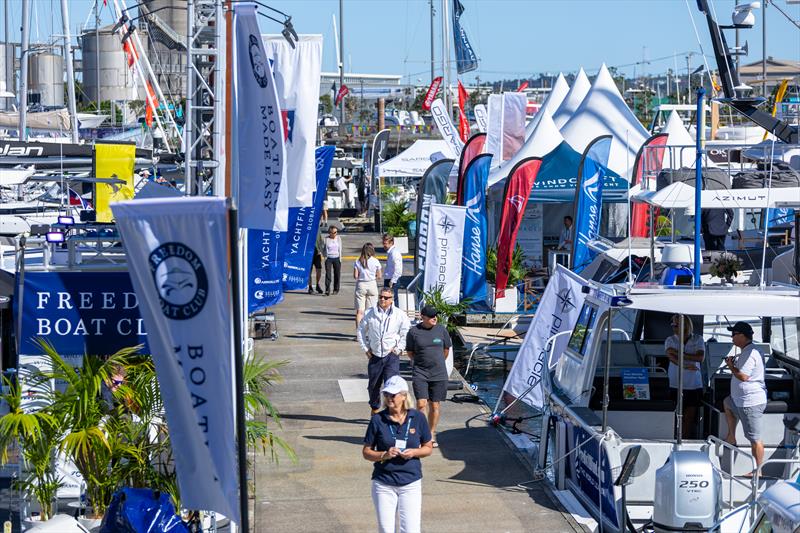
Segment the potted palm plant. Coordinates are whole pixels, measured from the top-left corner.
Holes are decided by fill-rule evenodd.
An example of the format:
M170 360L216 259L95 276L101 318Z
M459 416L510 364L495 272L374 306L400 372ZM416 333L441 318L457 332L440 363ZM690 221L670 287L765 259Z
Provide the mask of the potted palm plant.
M383 205L383 225L385 231L394 237L394 242L395 246L401 254L405 254L409 252L408 231L408 227L410 222L416 219L416 215L408 211L407 206L405 202L390 202Z
M44 521L49 520L54 515L56 494L62 484L55 467L55 455L61 441L60 420L41 408L28 413L23 407L21 389L18 383L3 376L4 391L0 396L9 409L0 419L0 459L4 465L8 462L10 450L17 447L23 461L23 469L25 474L21 480L17 481L17 488L34 497L40 508L39 520Z
M516 288L517 284L524 279L526 270L523 264L524 259L524 255L520 246L516 245L515 249L512 256L512 264L509 272L505 296L502 298L496 298L496 289L497 251L496 247L490 247L487 251L486 269L487 275L487 280L492 288L491 293L493 301L494 309L496 313L512 313L516 312L519 304L518 299L518 292Z

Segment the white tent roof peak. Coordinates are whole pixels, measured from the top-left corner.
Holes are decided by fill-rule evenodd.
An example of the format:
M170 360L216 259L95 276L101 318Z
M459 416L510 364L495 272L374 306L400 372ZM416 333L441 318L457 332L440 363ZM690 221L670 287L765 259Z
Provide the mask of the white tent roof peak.
M677 111L673 110L670 114L665 125L661 131L661 133L667 133L669 136L667 140L667 145L672 146L692 146L696 143L684 125Z
M649 135L623 99L608 69L603 65L590 89L581 103L567 123L560 128L563 137L575 150L582 152L592 140L601 135L611 134L613 138L607 166L619 175L628 179L638 151Z
M574 81L572 86L558 108L553 114L553 121L559 129L568 121L579 106L591 88L590 82L582 67L578 73Z
M377 172L379 176L388 177L421 177L432 163L431 156L437 153L445 154L449 153L447 142L441 139L427 140L416 140L410 147L393 158L383 162L379 165Z
M529 157L542 157L549 153L563 142L563 138L550 115L549 111L543 109L539 111L538 115L541 115L539 123L531 135L513 157L491 171L488 180L489 187L490 186L506 177L513 167L522 160Z
M563 73L559 73L558 77L553 84L551 90L537 113L526 126L526 130L525 135L526 139L532 134L538 124L543 112L546 110L551 117L557 110L569 92L570 88L564 77Z

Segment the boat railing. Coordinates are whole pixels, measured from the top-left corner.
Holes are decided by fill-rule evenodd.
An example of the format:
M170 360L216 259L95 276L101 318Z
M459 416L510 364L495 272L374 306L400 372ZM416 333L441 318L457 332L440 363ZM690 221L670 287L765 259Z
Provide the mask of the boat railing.
M756 481L756 477L751 478L749 483L737 478L732 472L728 472L714 464L713 469L718 472L723 479L728 481L729 485L727 507L729 509L734 509L734 501L733 497L734 493L733 486L734 482L742 486L750 491L750 496L747 501L755 501L758 485ZM728 450L731 454L731 467L735 462L736 456L740 455L749 459L752 467L751 472L756 471L756 462L754 456L750 453L735 446L722 439L712 435L707 437L706 443L714 446L714 452L717 457L722 457L720 450Z

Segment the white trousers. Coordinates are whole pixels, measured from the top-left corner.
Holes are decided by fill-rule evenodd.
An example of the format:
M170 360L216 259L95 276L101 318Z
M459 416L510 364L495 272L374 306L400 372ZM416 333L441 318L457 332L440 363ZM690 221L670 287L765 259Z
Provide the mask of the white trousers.
M372 485L372 496L377 515L379 533L396 533L395 525L396 521L396 515L399 515L399 526L398 533L419 533L421 525L421 506L422 502L421 479L406 485L398 486L389 485L373 480Z

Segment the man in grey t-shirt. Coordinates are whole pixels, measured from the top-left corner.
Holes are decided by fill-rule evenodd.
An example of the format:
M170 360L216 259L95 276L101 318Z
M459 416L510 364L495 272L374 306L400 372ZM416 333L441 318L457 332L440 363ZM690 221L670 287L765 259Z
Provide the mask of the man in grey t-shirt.
M424 306L421 310L421 322L409 330L406 339L406 352L413 363L412 372L412 384L417 403L417 409L421 412L426 414L433 439L433 447L438 447L435 435L435 431L440 414L440 403L446 399L448 378L445 361L449 355L452 342L446 328L438 324L437 311L433 306Z
M738 356L726 358L725 362L732 374L730 394L724 401L725 412L728 429L727 442L736 445L735 435L737 423L741 421L745 436L751 444L751 451L757 465L763 462L764 448L761 436L764 412L767 404L767 397L765 384L763 355L752 344L753 328L745 322L738 322L727 329L732 332L732 343L742 351Z

